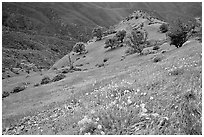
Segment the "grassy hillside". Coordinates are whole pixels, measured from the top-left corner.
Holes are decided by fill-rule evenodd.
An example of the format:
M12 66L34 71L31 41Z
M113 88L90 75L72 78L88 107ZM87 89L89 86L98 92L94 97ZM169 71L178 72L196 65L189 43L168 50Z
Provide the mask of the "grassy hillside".
M109 25L120 18L128 12L127 7L133 8L137 6L130 3L69 3L65 4L61 3L49 3L45 5L37 3L9 3L4 8L3 29L3 47L3 67L12 67L12 73L8 69L4 69L3 77L8 77L7 72L14 77L7 78L2 80L2 135L71 135L109 135L202 135L202 44L200 39L202 26L201 20L197 18L198 24L191 32L193 35L183 43L182 47L176 48L166 36L166 32L160 31L160 26L164 23L165 17L160 13L155 11L151 12L146 9L145 12L137 11L113 26L115 30L126 30L127 34L122 42L115 48L104 48L106 39L113 38L115 34L108 34L97 41L91 40L85 44L86 52L81 54L70 52L71 48L75 42L79 40L78 33L83 34L88 33L88 28L103 24L104 26ZM129 34L133 29L146 32L145 43L141 43L137 44L134 37L130 38L134 45L141 46L141 52L137 53L128 51L133 50L127 42ZM40 72L32 72L28 75L16 75L23 70L17 70L23 64L29 66L36 66L42 69ZM172 3L162 4L158 7L158 3L153 3L151 11L155 8L168 8L175 9L182 5ZM150 3L134 3L141 8L150 8ZM184 15L185 8L179 10L176 15ZM74 67L69 67L70 59ZM48 71L41 68L45 67L50 68L52 66ZM82 38L88 39L88 34ZM108 21L107 21L111 16L115 16ZM189 16L184 19L193 18Z

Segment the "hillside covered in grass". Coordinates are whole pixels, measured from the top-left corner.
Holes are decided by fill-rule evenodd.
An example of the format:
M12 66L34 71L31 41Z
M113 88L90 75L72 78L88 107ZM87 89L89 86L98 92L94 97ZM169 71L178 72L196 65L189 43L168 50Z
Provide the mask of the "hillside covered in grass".
M2 100L2 135L8 135L202 135L202 20L200 3L41 3L4 3L3 31L3 49ZM28 70L32 67L32 71L22 71L24 67ZM194 11L185 16L184 15L194 9ZM95 26L99 26L91 32ZM174 20L169 21L169 17Z

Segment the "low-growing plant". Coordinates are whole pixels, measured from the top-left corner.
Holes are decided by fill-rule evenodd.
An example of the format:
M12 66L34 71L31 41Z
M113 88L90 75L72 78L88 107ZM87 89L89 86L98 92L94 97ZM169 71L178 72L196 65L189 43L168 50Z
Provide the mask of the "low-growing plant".
M43 77L43 79L41 81L41 85L50 83L51 82L51 78L50 80L49 76L47 76Z
M52 79L52 82L55 82L65 78L67 76L61 73L57 75Z
M34 87L36 87L40 86L40 83L36 83L35 85L34 83Z
M9 92L5 91L3 91L2 96L2 98L5 98L9 96L10 95Z
M177 68L169 72L169 75L173 76L182 75L184 73L184 69L182 68Z
M153 47L153 50L157 50L161 48L157 45Z
M165 23L163 23L159 28L162 33L166 33L168 30L168 25Z
M85 47L85 43L81 42L79 42L75 44L73 48L73 52L75 52L81 54L85 52L86 51Z
M12 93L17 93L22 91L26 89L26 86L24 85L19 85L13 89Z
M144 48L144 44L146 43L147 37L147 32L143 31L145 32L139 31L132 31L130 36L129 34L126 39L126 44L132 49L133 53L137 53L142 54L142 52Z
M158 62L162 61L162 57L161 56L157 56L153 58L153 62L157 63Z

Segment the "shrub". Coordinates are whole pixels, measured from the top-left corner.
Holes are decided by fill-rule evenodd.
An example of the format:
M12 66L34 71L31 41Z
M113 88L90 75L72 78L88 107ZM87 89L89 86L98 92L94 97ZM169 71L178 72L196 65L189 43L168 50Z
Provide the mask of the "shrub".
M117 40L121 42L122 43L126 35L126 31L124 30L120 31L119 30L116 34Z
M41 84L38 83L34 84L34 87L36 87L40 85Z
M153 50L157 50L161 48L157 45L153 47Z
M153 58L153 62L155 62L156 63L161 61L162 59L162 57L158 56L157 56Z
M14 88L12 93L17 93L26 89L26 86L24 85L20 85Z
M184 69L182 68L177 68L169 72L169 75L173 76L182 75L184 73Z
M117 48L119 44L116 37L112 37L114 38L107 39L105 42L105 44L104 48L109 48L110 47L112 49L116 48L116 46Z
M57 75L52 79L52 82L55 82L65 78L67 76L61 73Z
M41 81L41 85L50 83L51 81L51 79L47 76L45 76Z
M85 48L85 43L81 42L79 42L75 44L73 48L73 52L75 52L81 54L86 51Z
M164 23L159 27L161 28L159 28L162 33L166 33L168 30L168 25L165 23Z
M133 31L132 30L131 35L128 35L126 40L126 44L131 48L132 48L133 52L136 53L142 54L143 48L144 50L144 45L142 44L146 43L147 36L147 32L137 31Z
M9 92L3 91L2 96L2 98L5 98L9 96Z
M93 34L93 36L97 37L97 40L101 40L102 38L103 33L101 28L94 28L92 32Z
M175 45L177 48L182 47L182 46L188 39L190 35L189 34L191 33L189 33L191 29L188 25L184 24L179 20L177 26L179 27L177 28L173 28L175 29L171 31L168 35L168 38L169 36L171 41L170 45Z

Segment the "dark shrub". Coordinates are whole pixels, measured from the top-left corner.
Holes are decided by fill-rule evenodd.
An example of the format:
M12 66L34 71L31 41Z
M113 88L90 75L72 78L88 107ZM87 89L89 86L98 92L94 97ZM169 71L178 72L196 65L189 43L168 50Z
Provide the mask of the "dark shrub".
M106 58L102 61L105 62L109 61L108 60L108 58Z
M115 36L116 36L117 40L121 42L122 43L124 39L124 38L126 35L126 31L124 30L120 31L118 31Z
M3 91L2 96L2 98L5 98L9 96L9 92Z
M179 20L178 21L178 22L176 26L179 28L176 28L175 26L174 30L170 30L172 31L168 34L168 38L169 36L171 41L170 45L175 45L177 48L182 47L182 46L188 39L190 35L191 28L187 25L183 23Z
M153 47L153 50L158 50L160 47L157 45Z
M159 27L161 28L159 28L162 33L166 33L168 30L168 25L165 23L164 23Z
M155 62L156 63L161 61L162 59L162 57L158 56L157 56L153 58L153 62Z
M112 49L116 48L117 46L118 48L119 43L120 42L118 42L116 37L112 37L114 38L107 39L105 42L105 44L104 48L109 48L110 47Z
M12 93L17 93L26 89L26 86L24 85L20 85L14 88Z
M52 79L52 82L55 82L65 78L67 76L61 73L57 75Z
M70 69L68 68L64 68L60 70L60 72L65 74L66 73L70 72Z
M103 31L102 33L102 28L94 28L92 32L93 34L93 36L97 37L97 41L102 39Z
M51 79L47 76L45 76L41 81L41 85L50 83L51 81Z
M85 43L81 42L79 42L75 44L73 48L73 52L75 52L81 54L86 51L85 48Z

